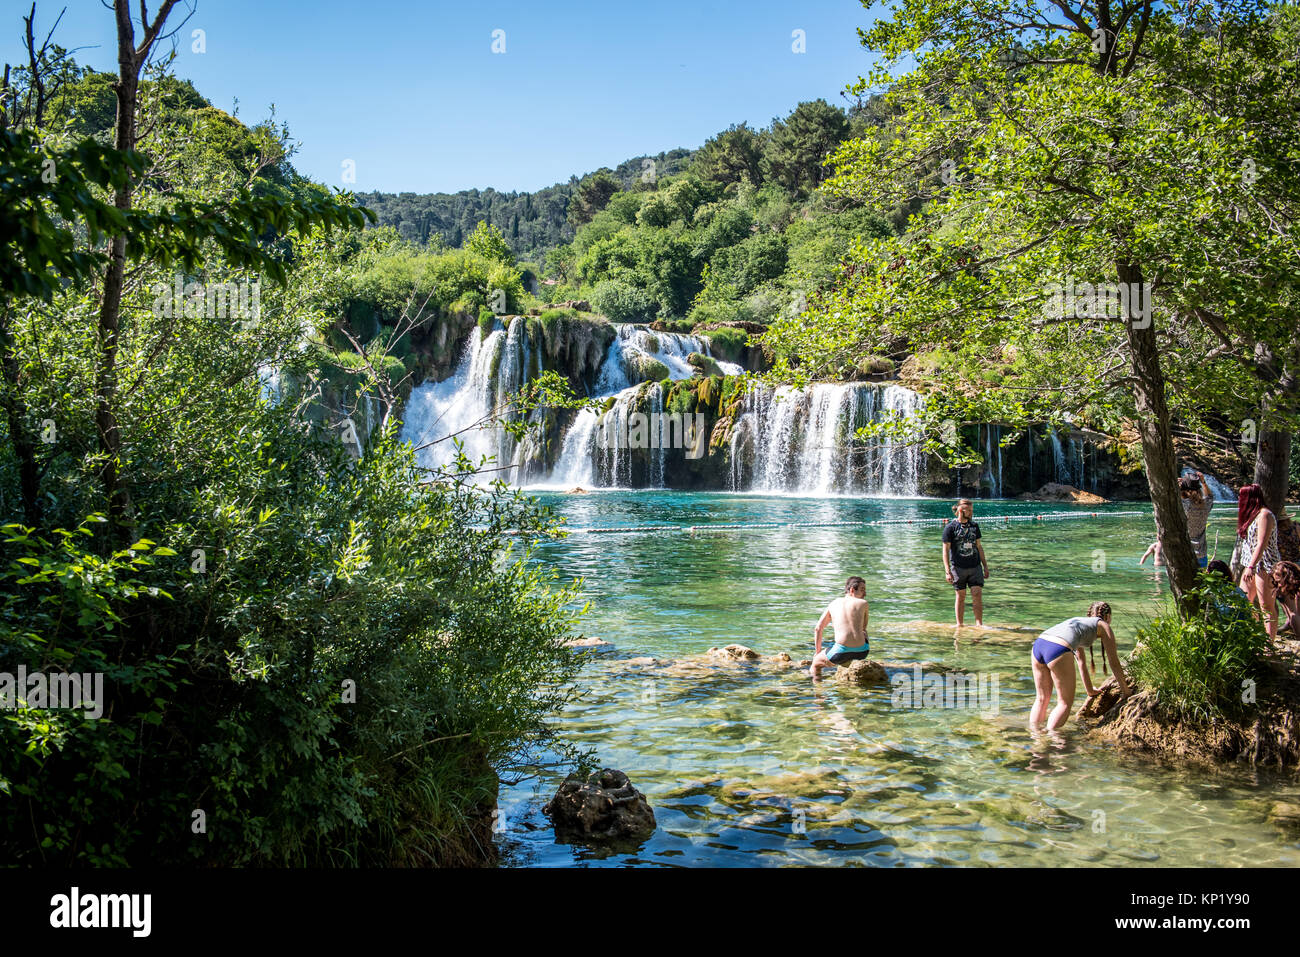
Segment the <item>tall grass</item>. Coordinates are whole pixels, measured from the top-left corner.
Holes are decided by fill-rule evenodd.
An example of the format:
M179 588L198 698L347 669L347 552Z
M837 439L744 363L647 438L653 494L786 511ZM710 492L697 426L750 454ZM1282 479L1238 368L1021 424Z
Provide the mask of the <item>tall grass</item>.
M1255 695L1247 693L1258 675L1268 640L1261 623L1255 618L1244 596L1230 584L1202 578L1202 584L1193 593L1194 612L1181 619L1174 609L1138 628L1138 644L1126 667L1138 685L1153 692L1160 706L1178 719L1202 725L1216 719L1243 717Z

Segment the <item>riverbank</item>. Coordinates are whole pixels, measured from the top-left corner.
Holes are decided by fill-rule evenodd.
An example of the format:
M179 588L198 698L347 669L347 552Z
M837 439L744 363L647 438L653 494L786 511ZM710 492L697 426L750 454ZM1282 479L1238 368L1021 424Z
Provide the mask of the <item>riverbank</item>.
M1206 724L1195 724L1173 718L1160 704L1151 692L1139 689L1133 696L1117 705L1118 690L1112 681L1101 694L1085 706L1083 719L1092 737L1125 751L1218 768L1227 765L1268 766L1293 770L1300 766L1300 642L1280 637L1266 658L1262 674L1254 690L1257 701L1250 717L1243 719L1222 718Z

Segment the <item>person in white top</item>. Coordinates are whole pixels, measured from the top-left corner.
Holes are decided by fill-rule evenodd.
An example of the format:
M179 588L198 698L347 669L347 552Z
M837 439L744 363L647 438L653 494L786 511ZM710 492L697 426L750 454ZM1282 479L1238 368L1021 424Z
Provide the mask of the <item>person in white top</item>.
M1123 696L1128 697L1130 688L1118 657L1115 636L1110 624L1111 610L1107 602L1095 602L1089 607L1087 616L1071 618L1046 630L1035 640L1031 652L1031 661L1037 695L1030 716L1031 729L1046 720L1048 730L1057 730L1067 722L1072 708L1076 686L1074 664L1069 653L1073 652L1089 698L1101 692L1092 685L1090 668L1084 657L1084 648L1089 649L1098 635L1102 637L1103 655L1109 659ZM1054 689L1058 703L1048 716L1048 709Z

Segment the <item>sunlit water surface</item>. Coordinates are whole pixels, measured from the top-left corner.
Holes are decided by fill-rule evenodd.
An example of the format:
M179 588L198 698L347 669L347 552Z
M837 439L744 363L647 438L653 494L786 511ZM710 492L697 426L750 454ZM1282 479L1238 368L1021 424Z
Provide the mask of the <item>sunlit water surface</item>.
M1161 609L1167 595L1152 568L1137 563L1154 532L1148 506L1106 506L1095 511L1144 510L1143 516L1000 523L991 518L1085 509L982 500L976 511L992 573L985 588L987 633L953 627L952 588L943 580L938 523L881 527L763 528L755 524L934 519L951 514L947 501L889 499L813 499L640 491L541 496L574 528L673 525L684 530L574 536L542 546L536 556L567 578L581 578L592 609L583 631L613 644L593 652L579 682L585 696L557 720L566 738L595 751L601 765L625 770L654 807L659 829L643 845L610 853L557 843L541 808L562 780L558 768L501 787L498 841L505 866L1032 865L1296 866L1300 849L1266 820L1272 802L1300 800L1295 778L1241 768L1212 772L1125 755L1088 740L1071 721L1063 735L1030 734L1026 722L1034 693L1028 653L1036 632L1101 600L1111 603L1122 656L1132 648L1135 626ZM767 655L811 656L813 623L852 573L868 580L872 657L898 663L936 662L980 675L986 694L952 708L896 706L892 686L857 688L768 664L681 662L712 647L739 642ZM1225 558L1233 541L1229 510L1219 505L1211 522L1210 543ZM746 527L692 534L684 527L717 523Z

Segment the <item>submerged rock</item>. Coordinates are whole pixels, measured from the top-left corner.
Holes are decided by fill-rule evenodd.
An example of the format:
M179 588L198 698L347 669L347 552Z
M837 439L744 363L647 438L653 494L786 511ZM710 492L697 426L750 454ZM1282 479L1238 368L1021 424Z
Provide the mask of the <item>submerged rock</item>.
M730 644L720 648L710 648L705 654L711 657L718 658L727 658L738 661L749 660L759 660L762 656L757 652L745 646L737 644Z
M607 646L611 645L611 643L595 637L584 637L569 640L564 643L566 647L579 648Z
M1285 802L1274 802L1268 813L1268 820L1280 831L1287 835L1300 836L1300 804Z
M836 680L859 685L875 684L888 682L888 676L884 666L880 662L867 659L851 661L847 666L836 668L835 673Z
M585 783L576 775L570 775L563 783L553 798L544 806L543 811L552 821L558 838L586 842L617 841L640 841L649 836L656 828L654 813L644 795L633 787L625 773L615 769L605 769L591 774Z

